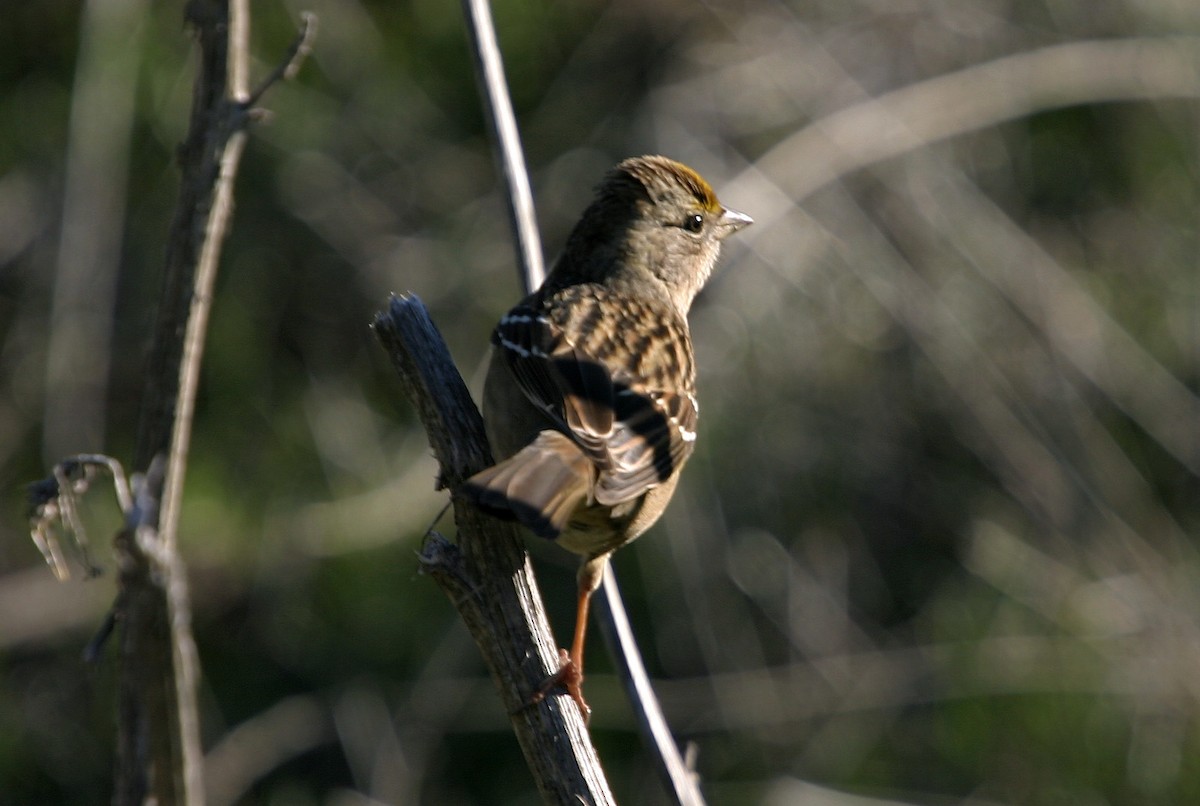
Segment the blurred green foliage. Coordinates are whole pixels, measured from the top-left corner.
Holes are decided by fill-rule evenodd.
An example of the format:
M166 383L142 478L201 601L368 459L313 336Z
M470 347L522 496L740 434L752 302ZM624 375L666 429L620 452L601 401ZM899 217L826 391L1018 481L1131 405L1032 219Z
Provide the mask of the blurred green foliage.
M1200 617L1195 539L1200 523L1200 273L1200 159L1195 81L1200 16L1190 3L791 3L500 2L494 6L549 256L553 256L605 168L628 154L663 152L696 166L729 204L760 220L734 243L693 315L703 402L703 438L665 521L617 559L640 641L680 741L693 742L711 803L796 803L809 783L870 798L917 803L1160 804L1200 801ZM425 439L367 325L390 291L416 291L428 304L476 392L490 327L518 294L506 221L456 3L253 3L254 73L264 76L290 42L301 9L321 18L315 51L296 80L272 89L243 161L208 344L183 519L203 677L201 697L213 803L534 803L537 797L478 656L441 594L417 573L414 550L441 504ZM0 803L108 803L111 793L114 661L85 664L80 655L111 601L113 573L105 547L116 519L99 486L88 498L93 553L109 570L100 579L56 583L25 533L23 488L68 451L131 455L164 246L178 181L171 160L186 127L191 83L189 42L177 4L14 4L0 27L0 485L6 517L0 529ZM913 148L789 200L789 175L765 168L814 121L888 91L1037 48L1130 37L1181 51L1193 73L1145 75L1145 85L1186 88L1132 101L1118 66L1082 63L1099 84L1112 71L1112 98L1084 105L1045 99L1029 112ZM659 787L599 646L589 656L594 736L621 802L660 803ZM572 561L532 545L553 620L562 634L571 622ZM863 144L830 143L829 160ZM1018 94L1025 88L1000 81L989 92Z

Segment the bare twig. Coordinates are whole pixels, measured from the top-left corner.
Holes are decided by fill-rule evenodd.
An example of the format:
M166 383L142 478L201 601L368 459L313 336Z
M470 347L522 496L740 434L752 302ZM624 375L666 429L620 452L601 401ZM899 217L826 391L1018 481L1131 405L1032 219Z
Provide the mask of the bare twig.
M116 804L141 804L149 798L163 804L200 804L204 802L201 749L195 695L199 667L190 626L190 601L184 564L175 544L198 378L217 267L232 208L233 183L245 142L248 57L248 13L246 0L193 0L186 11L199 43L199 64L188 136L180 151L182 182L168 246L163 291L133 466L150 469L140 482L124 528L114 541L119 570L116 612L121 627ZM301 48L297 44L287 59L290 66Z
M177 548L178 521L189 452L196 393L219 259L232 210L233 185L245 144L245 120L226 102L217 108L226 111L218 120L214 140L225 139L219 162L219 171L200 249L186 327L165 484L158 527L158 546L165 576L171 630L184 784L184 800L198 804L204 802L203 761L195 694L199 674L198 657L190 625L190 607L186 571ZM237 102L246 97L245 81L248 20L244 0L233 0L229 7L228 95Z
M88 556L89 543L84 525L77 512L76 497L87 492L97 470L104 470L112 477L115 496L121 512L128 516L134 505L123 467L117 460L102 454L80 454L66 459L56 464L49 478L30 484L28 488L32 539L57 578L62 582L71 576L56 528L60 523L70 541L82 555L82 559L88 573L94 575L99 572Z
M294 40L283 60L275 68L243 102L247 109L257 103L268 89L280 80L289 80L294 77L310 52L317 32L317 16L310 12L302 12L301 17L301 29L299 34Z
M508 91L488 0L464 0L464 8L486 114L499 150L498 156L507 192L505 196L516 241L518 262L526 293L540 286L545 274L543 256L535 218L531 192L514 113Z
M702 806L705 802L699 787L699 776L679 751L647 674L630 625L612 567L609 563L597 603L597 612L604 636L617 669L618 676L625 687L641 731L648 745L655 753L658 762L657 766L667 789L681 806Z
M421 552L422 570L433 578L455 605L486 660L544 801L555 804L612 804L612 796L578 709L568 697L552 697L530 705L537 684L558 669L558 655L528 558L516 527L483 514L475 507L456 500L457 545L431 532ZM441 482L455 490L465 478L492 463L481 418L422 302L415 297L393 298L387 311L378 315L373 327L387 350L424 425L441 468Z
M120 806L133 806L151 799L170 804L200 804L203 799L188 789L183 744L200 740L181 736L177 699L179 689L173 663L173 640L167 592L155 565L159 557L153 550L158 541L156 525L163 478L163 461L155 460L139 487L134 510L129 513L125 526L113 541L118 564L118 595L115 607L121 626L119 642L117 777L113 801Z

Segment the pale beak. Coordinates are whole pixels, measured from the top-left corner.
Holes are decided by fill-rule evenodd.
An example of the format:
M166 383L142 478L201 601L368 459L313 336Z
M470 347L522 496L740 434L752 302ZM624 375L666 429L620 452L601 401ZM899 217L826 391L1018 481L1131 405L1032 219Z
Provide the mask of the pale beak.
M717 224L718 239L722 239L748 226L753 223L753 219L749 216L743 213L730 209L725 209Z

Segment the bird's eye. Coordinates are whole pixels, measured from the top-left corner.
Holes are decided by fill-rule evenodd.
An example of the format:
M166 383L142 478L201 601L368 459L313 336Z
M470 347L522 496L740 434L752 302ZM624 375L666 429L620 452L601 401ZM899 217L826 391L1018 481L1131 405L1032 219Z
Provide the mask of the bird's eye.
M699 214L694 214L687 217L683 224L683 228L689 232L696 233L702 229L704 222L703 216Z

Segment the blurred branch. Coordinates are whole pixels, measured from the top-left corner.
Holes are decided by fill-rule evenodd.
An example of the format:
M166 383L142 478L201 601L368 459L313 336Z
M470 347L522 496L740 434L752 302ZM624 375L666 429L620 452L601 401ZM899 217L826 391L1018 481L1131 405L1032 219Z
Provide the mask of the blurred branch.
M115 802L132 806L151 798L165 804L204 803L201 748L195 698L198 663L190 626L190 605L185 568L176 546L178 511L189 445L195 392L216 267L230 211L232 185L244 143L245 114L229 98L237 96L228 76L246 56L230 40L241 24L229 18L244 8L216 1L189 3L186 13L199 43L199 60L188 136L179 151L182 182L168 244L164 281L135 456L135 468L147 467L156 456L170 456L165 479L158 461L140 533L126 529L115 542L120 571L117 607L121 620L117 787Z
M246 0L192 0L185 12L199 42L199 63L188 135L179 152L182 182L167 249L163 292L147 378L147 389L135 453L135 468L149 468L127 526L114 541L120 572L116 610L121 624L116 803L200 804L204 802L201 749L195 695L199 667L190 626L190 601L185 570L176 539L197 386L217 267L232 208L232 192L248 126L248 11ZM287 59L292 62L299 45Z
M327 706L314 696L299 695L286 698L229 731L205 758L206 787L209 795L208 806L241 803L255 782L284 763L331 740L333 733Z
M545 802L559 804L609 804L614 802L580 713L570 698L552 697L535 704L528 703L538 684L559 668L558 654L530 565L516 526L487 516L474 507L456 501L457 546L431 531L420 554L422 567L448 595L483 654L510 717L519 742ZM441 467L440 483L453 491L471 474L491 464L482 420L421 300L409 296L391 299L388 310L377 315L373 328L389 355L423 423Z
M0 652L13 652L23 645L47 640L51 636L70 631L76 633L95 624L97 615L111 609L111 598L107 589L100 585L74 585L69 595L65 595L59 580L47 577L43 568L31 567L29 569L0 576L0 611L7 615L0 623Z
M741 194L741 184L769 178L796 200L803 199L825 185L861 168L960 134L1043 111L1075 105L1126 101L1200 97L1200 37L1178 36L1067 43L1004 57L920 82L846 108L818 120L782 141L756 161L754 168L730 184L727 194ZM778 208L767 223L783 214Z
M1044 335L1051 349L1063 358L1151 436L1169 454L1196 477L1200 477L1200 443L1196 429L1200 419L1200 398L1146 349L1095 299L1092 293L1004 211L954 171L924 173L920 195L936 204L922 204L921 209L937 210L925 219L963 252L967 264L991 284Z
M53 297L45 371L47 388L56 392L46 396L43 429L44 457L50 463L69 453L99 448L104 434L115 303L125 219L130 143L148 3L143 0L117 3L101 0L84 3L79 35L79 56L71 97L70 129L64 181L61 232L54 272Z
M303 14L301 30L282 63L251 96L247 75L249 14L246 0L230 0L227 42L214 50L227 48L228 87L197 88L197 98L213 104L198 118L206 123L204 131L191 130L188 141L197 147L184 150L190 155L202 155L199 164L183 163L184 184L194 184L194 196L201 204L176 218L171 243L185 245L186 254L198 254L182 350L182 360L171 435L170 458L160 530L167 545L174 546L200 368L218 264L232 210L233 187L245 142L252 104L278 79L293 74L309 49L315 30L315 15ZM212 21L219 18L200 13L192 20L197 24L202 50L222 42L226 30ZM211 172L213 165L206 160L219 156L219 171L214 184ZM204 211L208 211L201 231L195 227ZM205 81L219 82L221 75L212 72ZM220 11L220 1L210 5L213 11ZM218 65L222 61L215 57L208 65ZM190 7L194 13L201 3L197 1ZM203 239L197 244L194 239L199 231ZM199 121L193 109L193 125ZM160 317L160 336L164 323Z
M135 509L128 514L125 526L113 540L118 566L118 595L114 608L120 622L119 645L117 778L113 801L120 806L136 806L152 800L168 804L203 804L203 791L194 787L200 758L199 735L192 720L185 720L181 713L189 708L195 714L195 691L180 684L195 677L185 677L176 665L181 656L194 663L194 650L187 656L175 649L183 642L191 644L190 624L186 619L190 611L179 612L179 598L187 593L171 575L184 573L180 559L167 556L157 526L164 468L162 460L155 460L139 487Z
M770 150L731 184L730 195L759 191L774 196L781 190L795 202L854 171L953 136L1045 110L1086 103L1200 97L1200 37L1181 36L1068 43L1006 57L924 81L846 108L811 124ZM1192 424L1200 418L1200 399L1149 354L1085 290L989 201L965 191L965 184L947 179L941 193L954 192L958 202L942 206L959 214L950 229L975 267L1044 333L1055 350L1100 389L1194 475L1200 476L1200 442L1193 438ZM1075 330L1097 335L1084 340L1055 324L1085 316L1089 327ZM1022 252L996 251L997 235L1018 239ZM771 205L760 219L767 224L786 214L787 205ZM978 260L982 247L1011 258L1000 262ZM962 205L970 203L974 218L963 216ZM974 227L961 228L962 219L980 222Z

